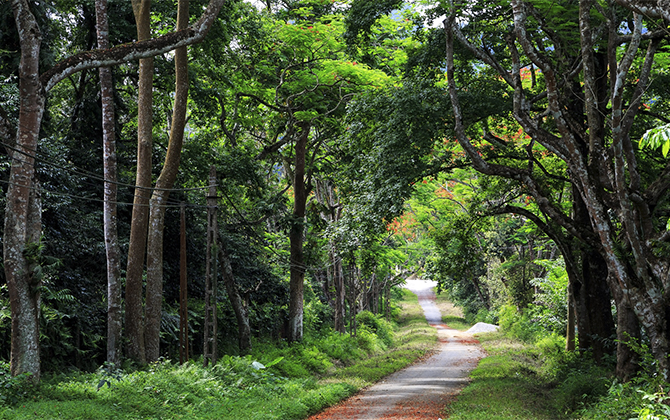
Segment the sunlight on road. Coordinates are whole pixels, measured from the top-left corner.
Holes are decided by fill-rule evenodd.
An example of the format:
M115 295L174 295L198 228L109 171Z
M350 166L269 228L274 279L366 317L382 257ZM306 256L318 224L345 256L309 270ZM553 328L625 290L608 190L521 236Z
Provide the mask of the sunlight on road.
M416 279L407 279L403 287L406 288L414 293L418 296L419 303L423 309L426 318L430 325L442 324L442 317L440 312L435 303L435 295L432 289L438 285L436 281Z

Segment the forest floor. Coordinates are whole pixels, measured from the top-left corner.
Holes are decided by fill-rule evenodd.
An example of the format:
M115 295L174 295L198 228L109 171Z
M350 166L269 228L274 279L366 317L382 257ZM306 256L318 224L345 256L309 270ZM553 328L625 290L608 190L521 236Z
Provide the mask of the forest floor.
M472 334L454 329L443 323L442 313L435 302L434 282L419 280L408 280L406 287L417 295L429 324L437 329L440 344L438 349L429 357L390 376L339 404L309 418L309 420L325 420L348 419L370 420L383 419L402 420L437 419L443 415L445 406L449 404L468 382L468 374L485 354ZM443 307L446 311L450 311L451 307Z

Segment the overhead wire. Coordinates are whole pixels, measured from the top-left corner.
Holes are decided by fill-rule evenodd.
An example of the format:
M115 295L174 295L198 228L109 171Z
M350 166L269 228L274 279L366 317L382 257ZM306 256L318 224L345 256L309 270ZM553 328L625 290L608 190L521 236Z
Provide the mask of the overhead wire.
M130 184L104 178L105 177L92 172L77 168L69 168L60 164L38 156L39 154L44 155L46 153L29 149L29 152L27 152L7 143L0 141L0 145L2 145L8 149L16 152L52 167L66 171L76 175L82 176L96 180L117 185L119 186L151 191L168 191L172 192L181 191L195 191L208 189L209 186L185 188L162 188L137 186L134 184ZM9 158L18 160L19 159L11 155ZM28 153L30 152L35 153L33 154Z
M176 192L199 191L209 188L208 186L203 187L183 188L169 188L141 187L121 182L109 180L94 173L77 168L66 167L49 159L37 156L45 153L32 150L34 155L6 143L0 141L1 145L14 152L9 154L9 159L22 163L27 163L27 161L16 156L17 153L32 159L47 166L61 170L84 178L83 182L96 188L100 186L92 182L96 180L104 183L108 183L123 187L133 188L135 191L134 196L139 191L163 191ZM105 198L89 197L40 188L47 193L67 197L79 200L84 200L96 202L105 202ZM161 204L162 207L178 207L182 204L180 200L168 199L166 204ZM132 202L115 201L111 203L119 205L134 205ZM208 206L192 203L188 203L189 207L196 207L205 208ZM0 183L8 185L17 185L10 181L0 180ZM141 206L149 207L151 204L137 204Z
M181 192L208 190L210 186L186 188L169 188L143 187L117 181L110 180L93 172L77 168L67 167L48 158L46 153L36 150L29 149L25 151L0 140L0 145L16 153L9 153L8 157L12 160L24 163L28 162L16 156L17 153L32 159L47 166L64 171L74 175L84 177L84 182L91 186L99 187L99 185L89 181L93 180L113 184L120 187L134 188L136 196L139 190L150 191L158 191ZM34 184L28 189L56 196L65 197L75 200L102 203L108 202L119 206L132 206L151 207L152 203L146 204L121 201L108 201L103 198L93 197L45 189L41 186L37 188ZM267 244L265 239L260 236L255 230L250 229L251 233L260 243L280 260L294 267L298 267L304 270L321 270L334 266L335 262L319 267L307 264L297 264L291 261L286 261L286 256L280 254L272 247ZM179 208L183 205L192 208L206 209L210 207L205 204L187 203L169 198L166 203L159 206L166 208ZM220 190L225 199L231 206L243 222L250 223L226 193ZM0 180L0 184L22 186L7 180ZM216 183L214 186L219 187Z

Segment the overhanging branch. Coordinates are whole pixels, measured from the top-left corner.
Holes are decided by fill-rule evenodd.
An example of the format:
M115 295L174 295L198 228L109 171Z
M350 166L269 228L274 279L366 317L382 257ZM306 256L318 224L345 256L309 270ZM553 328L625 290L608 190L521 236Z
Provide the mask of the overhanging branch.
M58 63L40 76L40 82L47 93L59 82L71 75L80 71L93 68L107 67L158 55L168 52L177 48L194 44L203 40L223 5L226 0L211 0L199 20L185 30L173 32L157 38L139 42L121 45L105 50L92 50L83 52L70 57Z

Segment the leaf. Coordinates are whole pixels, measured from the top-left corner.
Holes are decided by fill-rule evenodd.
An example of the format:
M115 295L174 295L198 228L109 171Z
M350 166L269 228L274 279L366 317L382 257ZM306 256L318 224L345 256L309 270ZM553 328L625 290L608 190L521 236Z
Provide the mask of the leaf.
M268 368L273 366L277 364L283 360L285 358L282 356L280 357L279 357L265 365L265 368Z
M645 133L640 140L640 147L648 146L654 149L660 147L662 148L663 157L667 157L670 152L670 123L662 126L651 129L646 132Z
M104 379L101 379L98 384L97 387L98 392L106 383L108 387L111 388L111 384L108 380Z
M257 361L253 361L251 365L251 367L257 370L265 369L267 367Z

